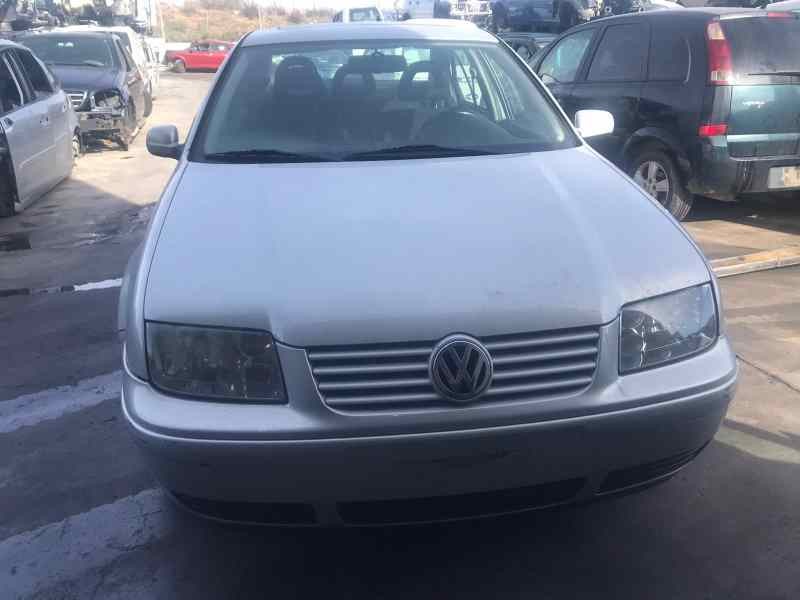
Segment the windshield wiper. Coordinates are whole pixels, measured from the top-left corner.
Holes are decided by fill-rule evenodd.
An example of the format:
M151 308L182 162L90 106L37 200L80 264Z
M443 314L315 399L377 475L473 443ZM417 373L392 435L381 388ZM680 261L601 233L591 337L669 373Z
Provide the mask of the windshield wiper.
M257 164L262 163L318 162L326 162L333 159L320 155L299 153L270 149L247 149L245 150L236 150L205 154L204 158L209 161L214 162L247 163Z
M368 160L393 159L401 158L440 157L473 156L480 156L497 154L495 152L474 148L449 147L431 144L423 145L406 145L353 153L346 156L342 159L347 161Z

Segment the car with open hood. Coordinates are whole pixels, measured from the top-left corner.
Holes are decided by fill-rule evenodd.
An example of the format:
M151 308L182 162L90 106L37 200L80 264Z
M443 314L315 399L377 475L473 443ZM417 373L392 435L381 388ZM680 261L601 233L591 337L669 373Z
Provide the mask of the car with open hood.
M214 518L267 523L364 525L451 519L520 511L621 493L667 479L694 458L713 438L733 393L738 368L722 320L719 288L700 250L660 205L583 141L614 128L608 112L581 112L572 126L546 89L507 44L472 25L409 22L303 26L252 33L237 43L184 142L172 125L150 129L147 146L153 154L178 160L144 240L127 267L120 298L120 331L125 343L122 405L126 421L160 482L181 505ZM333 53L343 61L334 72L318 69Z

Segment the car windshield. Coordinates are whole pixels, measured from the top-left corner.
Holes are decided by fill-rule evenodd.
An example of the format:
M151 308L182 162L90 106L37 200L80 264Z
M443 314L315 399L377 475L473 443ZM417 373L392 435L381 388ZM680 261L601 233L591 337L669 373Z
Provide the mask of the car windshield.
M365 44L361 42L306 45L246 47L237 52L213 94L190 155L190 160L212 162L270 162L391 159L544 151L574 146L580 143L528 73L505 47L495 43L438 43L416 42Z
M68 65L92 67L114 67L113 55L106 40L98 37L84 36L60 36L38 35L19 40L25 45L31 49L43 62L58 65Z

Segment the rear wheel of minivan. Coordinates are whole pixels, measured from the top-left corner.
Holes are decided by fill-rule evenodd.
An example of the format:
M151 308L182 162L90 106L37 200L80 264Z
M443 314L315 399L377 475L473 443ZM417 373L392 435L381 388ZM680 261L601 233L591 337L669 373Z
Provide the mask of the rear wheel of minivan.
M672 158L667 154L659 150L649 149L642 152L630 163L629 174L638 185L667 209L676 219L681 220L686 217L692 207L693 196L686 188L681 179L680 174Z

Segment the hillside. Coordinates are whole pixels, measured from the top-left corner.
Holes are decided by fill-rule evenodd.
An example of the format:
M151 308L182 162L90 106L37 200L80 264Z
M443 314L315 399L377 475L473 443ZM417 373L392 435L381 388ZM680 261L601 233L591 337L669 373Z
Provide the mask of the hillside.
M254 5L246 6L240 10L213 8L206 9L190 4L180 8L162 4L165 38L170 42L189 42L200 39L215 39L235 41L248 32L259 28L259 18ZM279 8L273 8L262 11L261 26L267 28L291 24L330 21L330 14L324 11L296 11L288 12Z

